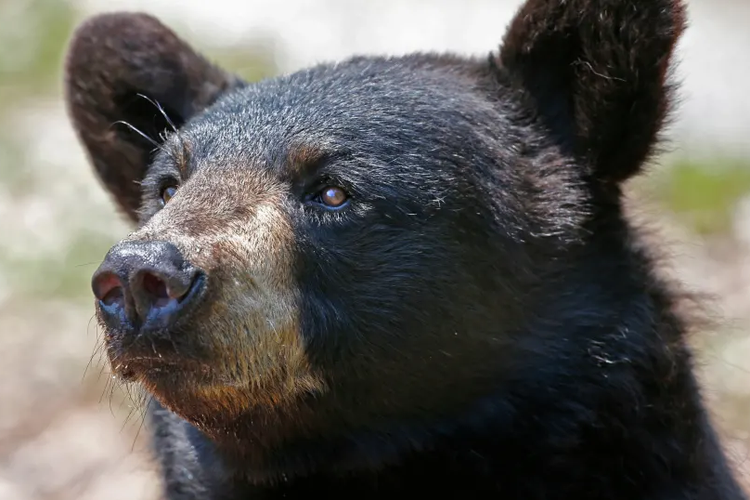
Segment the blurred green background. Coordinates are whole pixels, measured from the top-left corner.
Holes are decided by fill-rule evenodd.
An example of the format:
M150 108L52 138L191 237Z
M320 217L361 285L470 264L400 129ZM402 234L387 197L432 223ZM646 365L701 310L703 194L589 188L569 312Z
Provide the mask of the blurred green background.
M47 0L0 0L0 261L0 402L0 499L156 498L155 478L145 453L138 406L112 382L99 351L89 283L91 274L108 248L129 231L92 175L82 151L67 123L61 96L61 59L74 26L89 13L110 8L107 2ZM678 139L674 148L651 167L650 174L630 185L629 204L635 216L646 219L670 245L668 270L691 288L711 295L719 326L693 337L706 394L727 446L744 474L750 474L746 458L750 448L750 161L746 152L708 142L701 149ZM252 80L282 72L284 59L271 37L235 40L211 39L211 28L220 33L221 25L195 31L179 19L179 11L162 2L159 12L173 12L167 23L214 60ZM738 91L744 83L727 79L723 84ZM356 17L335 26L368 22ZM343 3L324 2L333 13ZM128 9L129 3L121 1L116 7ZM495 29L498 42L503 29Z

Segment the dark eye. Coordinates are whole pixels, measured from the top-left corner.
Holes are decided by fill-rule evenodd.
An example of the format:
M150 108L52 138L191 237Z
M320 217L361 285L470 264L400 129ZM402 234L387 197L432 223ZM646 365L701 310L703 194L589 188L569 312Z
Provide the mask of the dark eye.
M321 191L320 191L315 200L319 203L329 208L341 208L346 204L349 198L347 193L342 188L334 186L327 186Z
M169 201L176 193L177 187L173 186L167 186L162 190L161 194L160 199L162 206L169 202Z

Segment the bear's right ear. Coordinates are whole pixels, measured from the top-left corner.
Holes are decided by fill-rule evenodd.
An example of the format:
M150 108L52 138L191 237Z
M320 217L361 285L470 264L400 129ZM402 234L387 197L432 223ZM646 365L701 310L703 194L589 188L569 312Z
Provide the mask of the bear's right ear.
M228 89L242 85L242 81L209 63L156 19L146 14L132 13L111 13L96 16L83 23L73 35L65 64L65 97L70 117L100 180L113 196L119 207L133 221L137 221L141 197L140 183L146 172L155 145L162 141L163 132L174 125L177 129L192 116L211 104ZM162 115L156 104L162 107L169 120ZM145 138L132 129L137 129L152 140Z

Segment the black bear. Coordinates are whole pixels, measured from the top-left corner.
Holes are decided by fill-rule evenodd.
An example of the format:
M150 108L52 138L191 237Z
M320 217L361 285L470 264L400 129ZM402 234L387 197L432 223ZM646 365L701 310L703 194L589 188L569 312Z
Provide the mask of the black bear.
M149 419L168 499L394 498L403 493L441 498L570 499L743 499L703 404L685 338L691 323L678 314L679 292L658 277L654 259L623 211L622 187L653 154L673 100L672 53L687 20L681 0L527 0L512 21L497 52L485 59L426 53L397 57L357 57L250 84L208 62L156 19L137 13L101 14L87 21L74 34L66 61L66 96L71 119L100 180L137 229L108 252L91 282L113 372L143 387L150 396Z

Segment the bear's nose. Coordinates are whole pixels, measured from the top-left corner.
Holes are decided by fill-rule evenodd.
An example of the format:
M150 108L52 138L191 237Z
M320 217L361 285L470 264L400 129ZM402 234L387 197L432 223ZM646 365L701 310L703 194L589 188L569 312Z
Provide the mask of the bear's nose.
M92 278L92 290L98 301L102 317L109 326L117 328L129 328L156 329L169 327L189 305L191 297L202 282L203 273L184 259L177 247L170 243L162 241L135 241L121 243L111 248Z

